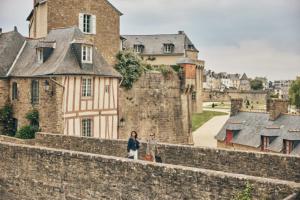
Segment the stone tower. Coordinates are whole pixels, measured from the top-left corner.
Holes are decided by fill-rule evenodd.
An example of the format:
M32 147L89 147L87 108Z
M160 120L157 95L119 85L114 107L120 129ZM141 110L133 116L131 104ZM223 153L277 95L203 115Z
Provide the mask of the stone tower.
M110 64L114 64L116 54L120 48L120 17L122 13L106 0L37 0L33 0L33 9L27 19L29 22L29 38L40 38L45 37L50 30L53 29L64 28L74 26L78 26L85 34L89 35L91 40L104 57Z

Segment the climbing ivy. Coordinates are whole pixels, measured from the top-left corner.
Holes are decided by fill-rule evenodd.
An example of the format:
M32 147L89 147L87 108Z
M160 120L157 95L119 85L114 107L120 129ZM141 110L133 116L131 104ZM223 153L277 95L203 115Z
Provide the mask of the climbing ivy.
M1 109L0 110L0 134L11 136L14 136L15 134L15 130L13 116L13 110L12 105L8 104Z
M247 182L244 190L237 194L236 195L233 200L252 200L252 196L253 186L248 182Z
M127 89L131 89L133 85L133 83L137 81L145 70L146 70L142 62L142 59L132 51L121 51L116 55L117 60L117 64L115 65L115 69L122 75L123 79L121 85L121 86L126 88Z

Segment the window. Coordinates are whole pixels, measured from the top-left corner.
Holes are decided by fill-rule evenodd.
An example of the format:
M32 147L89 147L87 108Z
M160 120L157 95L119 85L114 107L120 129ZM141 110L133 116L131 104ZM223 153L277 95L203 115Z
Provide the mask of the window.
M261 148L262 146L261 150L264 151L269 151L267 149L270 145L270 138L265 136L262 136L262 144Z
M37 51L37 59L38 63L43 63L43 49L42 48L38 48Z
M90 119L83 119L82 122L82 136L87 137L92 137L92 120Z
M18 128L18 120L15 118L14 117L12 122L13 124L13 129L14 133L16 133Z
M194 90L192 93L192 100L196 100L196 92Z
M39 82L36 80L32 80L31 85L31 100L32 104L38 104L39 102Z
M79 16L79 27L82 32L89 34L96 34L96 17L95 15L87 14L80 13Z
M82 48L82 63L92 63L92 54L93 50L92 46L83 45Z
M134 51L137 53L143 53L144 47L143 45L134 45Z
M82 96L85 97L91 97L92 95L92 90L91 92L92 84L92 80L89 78L83 78L82 81Z
M174 48L174 45L172 44L164 44L164 53L172 53Z
M14 100L18 99L18 92L17 83L15 82L13 82L12 87L12 100Z
M300 144L300 141L295 141L285 140L283 141L284 143L284 153L289 154Z
M226 133L226 144L231 144L233 137L233 131L229 130L227 130Z
M110 86L109 85L105 85L105 93L109 93L110 91Z

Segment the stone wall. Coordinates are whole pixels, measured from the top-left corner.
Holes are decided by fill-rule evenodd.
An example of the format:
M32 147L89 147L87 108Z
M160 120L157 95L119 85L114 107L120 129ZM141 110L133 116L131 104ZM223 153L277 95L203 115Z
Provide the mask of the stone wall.
M143 75L134 85L132 89L128 90L120 90L120 97L119 104L120 108L119 113L119 119L124 121L124 125L120 127L119 132L120 139L127 139L129 136L131 131L134 130L138 132L140 138L144 139L148 138L151 133L155 133L159 141L170 143L188 143L191 133L191 117L190 119L191 112L187 109L192 106L188 106L190 95L182 94L180 90L180 81L176 73L171 73L165 77L160 73L156 72L150 72Z
M15 137L11 137L3 135L0 135L0 142L6 142L18 144L24 144L31 145L35 145L35 140L33 139L29 139L25 140L16 138Z
M18 128L29 124L29 122L26 118L26 114L30 111L35 108L39 111L39 116L40 126L41 130L46 132L63 133L62 105L63 95L63 87L59 86L52 81L48 79L42 78L33 79L29 78L13 78L9 81L11 86L16 81L18 88L18 99L11 101L13 108L14 118L18 119ZM31 99L31 80L39 80L39 103L32 106ZM50 84L50 91L45 91L44 87L45 85L45 80L48 80ZM57 77L56 81L61 81L61 79Z
M300 156L292 156L280 154L272 154L255 152L239 151L235 151L222 149L204 148L180 145L159 144L159 151L164 163L193 167L202 168L233 173L244 174L253 176L264 177L300 182L300 175L299 171L300 167ZM72 150L107 155L111 155L119 157L126 157L127 153L127 141L123 140L105 140L90 138L76 137L39 133L36 138L36 145L54 148ZM146 144L142 142L139 154L141 160L145 156Z
M9 81L6 79L0 79L0 108L4 106L8 101L9 99Z
M266 104L266 101L268 96L268 92L266 91L247 91L229 90L224 92L216 91L212 91L204 90L203 93L203 101L206 102L210 102L214 101L221 102L229 102L230 100L230 98L241 98L245 100L247 99L255 104L258 102L260 104Z
M10 200L21 199L25 200L40 199L48 199L57 200L66 199L70 200L83 199L152 199L206 199L232 199L235 193L239 192L245 188L246 181L253 185L253 199L282 199L300 190L300 185L292 182L259 178L254 177L179 166L149 163L142 161L132 161L127 159L93 154L62 150L51 149L6 143L0 143L0 152L5 152L0 155L0 171L5 173L0 173L0 193L1 199Z

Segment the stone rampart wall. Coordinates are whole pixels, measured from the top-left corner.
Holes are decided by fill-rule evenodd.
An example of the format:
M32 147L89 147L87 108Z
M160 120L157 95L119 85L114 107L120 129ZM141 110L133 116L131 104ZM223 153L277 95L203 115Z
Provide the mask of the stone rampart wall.
M214 199L232 199L235 194L243 190L247 181L253 186L253 199L282 199L294 193L299 191L299 184L291 182L240 175L194 168L162 164L149 163L142 161L133 161L127 159L73 151L61 150L8 143L0 143L0 188L0 195L1 199L10 200L20 199L24 200L41 199L61 200L62 199L74 200L85 199L93 200L100 199L170 199L174 200L179 199L201 199L205 200Z
M240 174L244 174L253 176L264 177L300 182L300 175L299 171L300 167L300 156L292 156L280 154L273 154L256 152L240 151L236 151L223 149L205 148L180 145L158 144L159 152L164 163L194 167ZM127 140L106 140L78 137L72 137L61 135L56 135L41 133L39 133L36 138L36 145L54 148L72 150L121 157L126 157L127 153ZM142 142L139 154L141 160L145 156L146 144Z

